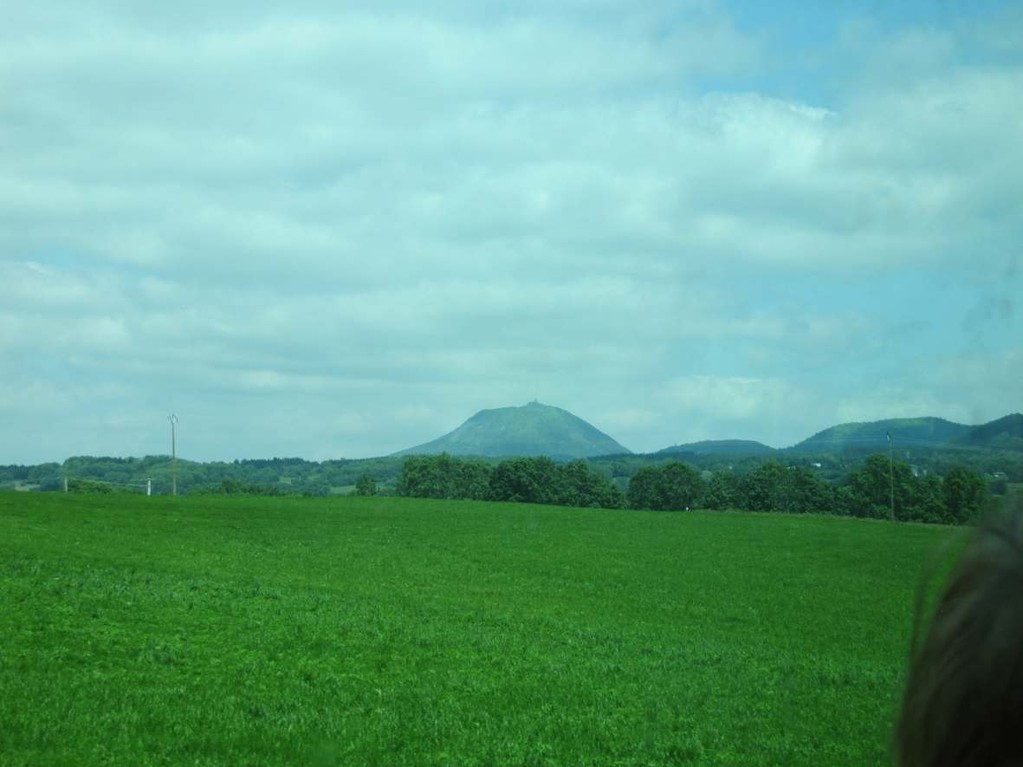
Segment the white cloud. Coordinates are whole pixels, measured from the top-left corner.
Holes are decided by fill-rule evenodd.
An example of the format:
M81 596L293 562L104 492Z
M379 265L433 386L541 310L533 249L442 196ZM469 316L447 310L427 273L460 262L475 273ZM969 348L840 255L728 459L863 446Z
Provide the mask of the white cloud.
M1004 386L920 379L877 394L868 374L935 354L949 311L926 275L997 292L1020 277L1003 277L1022 234L1023 153L1013 127L1023 122L1023 67L994 51L1005 52L993 27L953 25L891 36L864 26L846 31L841 54L851 61L869 45L880 69L846 76L844 97L826 105L756 89L775 68L765 36L732 23L723 4L526 4L504 9L449 2L429 11L397 1L356 11L315 3L281 6L187 4L171 14L152 4L97 3L67 8L36 4L13 11L0 55L0 138L6 149L0 183L0 365L27 388L80 392L112 386L133 414L106 420L111 453L149 407L163 411L177 397L217 425L202 450L215 457L233 457L230 424L258 400L290 413L299 401L335 413L334 428L351 431L355 453L396 450L452 427L475 410L539 398L624 429L618 440L643 450L690 439L749 435L778 445L826 419L896 409L916 390L923 405L961 413L1013 401ZM302 429L329 455L324 419L282 417L280 435L302 453ZM904 298L892 321L870 297L895 279L923 288ZM992 347L1018 344L1019 316L1010 313L990 331ZM799 279L822 293L787 296L786 284ZM919 327L909 346L894 324L911 320ZM16 394L6 407L12 416L35 405ZM784 417L794 401L808 403L796 417ZM850 357L869 373L849 374ZM229 401L209 406L204 392Z

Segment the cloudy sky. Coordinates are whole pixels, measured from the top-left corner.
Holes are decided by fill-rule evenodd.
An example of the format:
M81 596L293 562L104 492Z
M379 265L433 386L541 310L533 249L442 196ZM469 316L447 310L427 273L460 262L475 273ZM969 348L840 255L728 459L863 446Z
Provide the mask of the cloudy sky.
M438 437L480 409L539 401L571 410L637 452L707 438L749 438L784 447L837 422L928 414L976 424L1023 408L1023 14L1018 3L981 0L643 0L290 2L99 0L87 2L4 3L0 31L0 463L33 463L80 455L168 454L168 414L178 414L178 455L199 460L295 455L311 459L379 456Z

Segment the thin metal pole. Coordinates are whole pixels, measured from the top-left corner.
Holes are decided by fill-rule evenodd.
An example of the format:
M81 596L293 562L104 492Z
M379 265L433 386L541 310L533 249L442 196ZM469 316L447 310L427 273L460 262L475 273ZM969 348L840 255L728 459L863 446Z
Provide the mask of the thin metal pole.
M893 465L893 442L890 432L887 436L889 445L889 463L890 485L890 517L891 521L894 521L894 488Z
M176 497L176 443L175 426L178 420L176 415L172 414L169 417L171 425L172 447L172 495Z

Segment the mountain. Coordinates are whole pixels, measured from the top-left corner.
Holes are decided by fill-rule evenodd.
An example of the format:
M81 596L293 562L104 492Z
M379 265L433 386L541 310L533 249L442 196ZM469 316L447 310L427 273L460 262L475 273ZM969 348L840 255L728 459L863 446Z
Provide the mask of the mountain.
M945 447L955 440L962 437L970 431L972 427L933 417L892 419L863 423L846 423L827 428L786 450L797 453L819 453L857 451L882 451L888 448L887 434L891 436L896 449Z
M985 424L972 427L953 441L956 446L988 448L1019 451L1023 449L1023 414L1015 413Z
M602 455L631 453L628 449L587 422L563 409L542 404L534 401L524 406L482 410L474 415L453 431L433 441L397 452L393 455L430 454L446 453L459 456L503 457L544 455L557 459L570 459Z
M706 440L674 446L657 451L655 455L669 455L682 454L750 456L767 455L775 452L775 449L757 441L745 440Z

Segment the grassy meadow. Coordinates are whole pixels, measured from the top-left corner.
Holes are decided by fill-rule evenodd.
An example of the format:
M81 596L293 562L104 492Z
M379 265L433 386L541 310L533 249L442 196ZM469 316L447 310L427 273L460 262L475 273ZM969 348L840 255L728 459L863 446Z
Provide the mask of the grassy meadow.
M850 519L730 513L654 513L388 498L155 497L0 493L0 765L26 765L884 765L908 646L914 590L931 552L951 535L948 529Z

